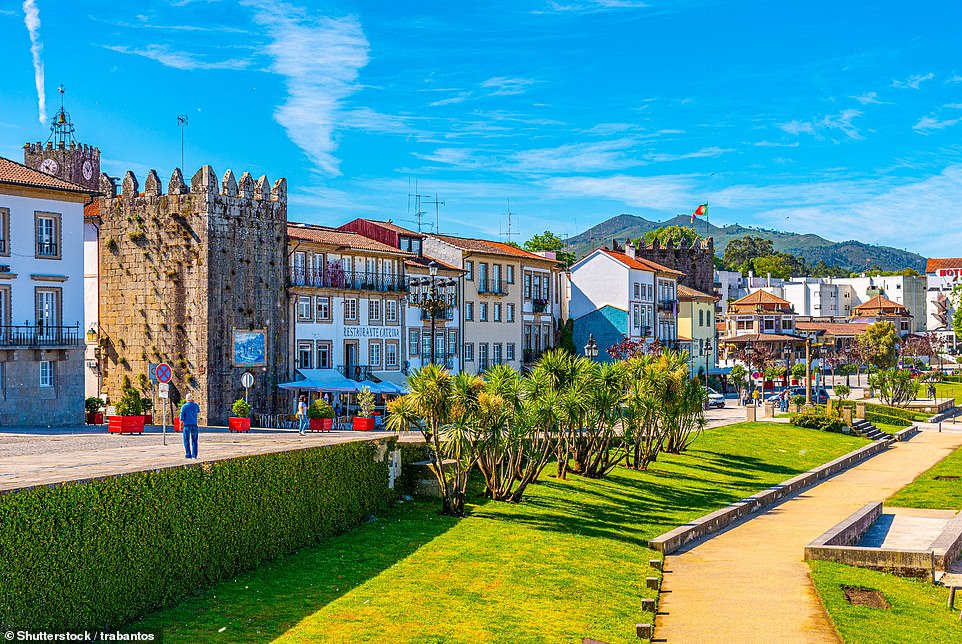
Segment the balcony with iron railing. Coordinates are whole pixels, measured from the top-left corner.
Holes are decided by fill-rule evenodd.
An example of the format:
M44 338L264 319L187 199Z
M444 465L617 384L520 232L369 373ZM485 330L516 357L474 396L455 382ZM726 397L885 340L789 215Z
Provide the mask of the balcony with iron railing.
M481 279L477 280L478 292L480 294L505 295L507 293L505 285L505 282L499 279Z
M84 340L79 323L73 326L35 325L28 324L0 326L0 348L45 348L76 347L83 346Z
M58 244L51 242L43 242L37 241L37 257L56 257L59 255Z
M338 365L336 368L338 372L347 378L355 381L372 380L372 367L368 365Z
M657 305L658 312L665 311L669 312L674 311L677 303L675 299L667 298L669 299L662 299L658 300Z
M296 266L291 268L291 286L300 286L352 290L366 290L386 292L398 292L406 290L404 276L362 271L344 271L337 268L309 268Z
M6 240L2 238L0 238L0 253L5 254L6 254L7 251L6 246Z

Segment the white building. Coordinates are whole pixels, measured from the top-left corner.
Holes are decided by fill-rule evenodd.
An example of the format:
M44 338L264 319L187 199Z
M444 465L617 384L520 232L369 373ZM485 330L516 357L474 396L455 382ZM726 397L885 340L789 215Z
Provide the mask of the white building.
M43 426L83 424L84 420L84 256L84 205L91 197L89 189L37 171L5 158L0 158L0 426Z
M927 304L927 330L935 333L944 338L947 347L951 347L951 353L958 354L958 339L953 329L952 322L955 311L951 297L953 289L962 282L962 258L932 258L927 261L926 274Z
M618 343L625 337L637 342L652 342L656 339L664 346L676 346L678 340L677 317L678 312L677 281L682 273L648 260L637 257L634 246L630 243L622 250L597 249L574 264L570 272L571 294L569 312L574 324L574 341L576 348L584 347L591 335L599 346L598 359L609 360L606 349Z

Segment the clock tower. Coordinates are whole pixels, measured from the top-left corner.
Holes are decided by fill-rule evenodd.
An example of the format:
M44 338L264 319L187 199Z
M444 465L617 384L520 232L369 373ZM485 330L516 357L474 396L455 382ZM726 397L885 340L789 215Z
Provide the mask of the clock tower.
M24 164L29 167L85 187L94 192L99 192L100 161L100 152L98 148L78 143L74 136L74 127L69 114L65 111L63 103L64 88L61 84L59 90L61 97L61 107L51 121L51 133L45 144L37 143L25 143L24 148Z

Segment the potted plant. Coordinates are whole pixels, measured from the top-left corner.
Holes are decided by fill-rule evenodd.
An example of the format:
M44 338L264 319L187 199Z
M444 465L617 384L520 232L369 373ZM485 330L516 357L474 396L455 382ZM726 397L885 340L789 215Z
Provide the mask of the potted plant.
M145 421L145 425L149 425L153 424L152 414L148 412L152 411L152 402L151 398L147 397L141 397L141 407L144 417Z
M364 386L358 394L357 398L359 409L359 415L353 419L353 429L356 431L372 431L374 428L374 420L373 416L375 404L375 395L368 386Z
M143 433L144 427L144 417L142 413L142 400L138 392L131 388L126 388L115 406L116 416L108 416L108 433Z
M322 399L316 399L307 410L310 425L309 429L312 431L331 431L335 414L333 407L326 401Z
M229 431L246 432L250 432L250 424L251 406L243 399L237 399L232 406L232 411L234 416L229 418Z
M103 424L104 420L102 411L105 405L104 401L98 397L86 397L85 402L86 420L87 424Z

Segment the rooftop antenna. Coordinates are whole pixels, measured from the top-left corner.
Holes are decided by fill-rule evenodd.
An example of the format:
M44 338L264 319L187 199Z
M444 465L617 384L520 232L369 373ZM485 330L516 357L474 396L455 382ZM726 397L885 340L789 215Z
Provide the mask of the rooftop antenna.
M501 231L501 235L505 238L505 241L509 243L512 241L510 237L518 235L520 234L512 230L512 220L513 214L510 208L510 197L507 200L507 209L506 213L502 213L506 216L506 227Z
M435 193L433 201L427 201L423 203L430 205L435 205L436 209L436 218L434 227L434 231L436 234L440 232L439 223L439 210L440 206L446 205L444 200L438 200L438 193Z
M422 198L426 199L430 198L430 195L419 195L417 179L415 179L415 184L414 193L408 192L409 206L409 213L411 198L414 197L416 210L415 215L417 225L417 232L422 233L422 220L427 211L422 211ZM444 205L443 201L436 203L437 199L435 194L435 202L425 201L426 204Z
M185 130L188 125L188 114L177 115L177 122L178 126L181 130L181 168L184 172L184 138Z
M65 86L62 84L57 88L61 98L61 107L51 121L51 133L46 142L52 142L54 146L60 148L65 147L69 144L75 143L74 134L75 129L73 125L69 113L65 112L64 102Z

